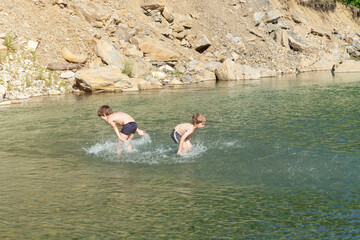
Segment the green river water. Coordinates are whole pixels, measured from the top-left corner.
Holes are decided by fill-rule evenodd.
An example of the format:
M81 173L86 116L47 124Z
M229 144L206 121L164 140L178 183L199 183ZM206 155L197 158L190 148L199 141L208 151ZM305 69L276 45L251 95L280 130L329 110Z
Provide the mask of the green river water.
M0 239L360 239L360 74L350 74L333 76L329 73L310 73L301 75L255 81L221 83L190 88L138 93L79 95L31 99L28 103L0 107ZM106 103L116 111L123 111L133 116L141 129L147 132L146 137L135 136L133 143L135 150L116 155L116 137L111 127L97 116L97 109ZM170 136L173 127L179 123L191 121L192 114L202 112L208 120L204 128L196 133L192 139L193 149L187 156L176 156L177 149Z

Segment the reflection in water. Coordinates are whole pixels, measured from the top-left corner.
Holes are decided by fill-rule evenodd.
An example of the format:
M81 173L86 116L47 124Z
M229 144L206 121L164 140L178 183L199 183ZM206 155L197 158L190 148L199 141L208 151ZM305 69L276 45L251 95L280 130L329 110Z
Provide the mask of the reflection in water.
M34 99L23 105L1 107L0 170L0 239L235 239L354 239L359 238L359 168L360 146L359 99L360 83L355 81L360 75L348 74L333 76L329 73L310 73L301 75L255 81L217 83L217 86L202 84L198 88L180 89L140 93L87 95ZM134 150L118 155L116 151L117 140L112 129L96 116L97 108L107 103L116 111L124 111L134 116L140 127L148 133L145 137L136 136L133 142ZM191 121L191 116L197 112L203 113L208 119L205 128L195 134L192 140L194 148L190 155L176 156L177 147L170 138L170 132L178 123Z

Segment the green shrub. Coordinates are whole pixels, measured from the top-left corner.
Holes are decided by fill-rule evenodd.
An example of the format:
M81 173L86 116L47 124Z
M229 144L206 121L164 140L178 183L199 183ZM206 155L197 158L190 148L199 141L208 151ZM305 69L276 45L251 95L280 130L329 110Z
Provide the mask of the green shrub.
M32 58L33 62L36 62L37 58L36 53L36 51L31 51Z
M53 82L52 73L50 72L48 72L48 77L43 81L45 81L45 85L48 87L51 87Z
M25 87L28 87L32 86L32 82L31 77L27 74L26 73L25 80Z
M4 41L3 45L7 47L7 48L10 53L14 53L16 50L15 39L15 35L11 33L12 32L8 30L6 33L4 40Z
M127 76L132 77L134 76L133 69L133 63L131 61L127 61L127 60L123 62L123 66L122 73L126 74Z
M360 8L360 0L342 0L348 5L352 5L358 8Z
M360 7L360 0L298 0L301 5L306 6L312 8L316 10L325 11L333 11L336 7L336 2L339 2L344 3L344 4L353 6L359 9Z

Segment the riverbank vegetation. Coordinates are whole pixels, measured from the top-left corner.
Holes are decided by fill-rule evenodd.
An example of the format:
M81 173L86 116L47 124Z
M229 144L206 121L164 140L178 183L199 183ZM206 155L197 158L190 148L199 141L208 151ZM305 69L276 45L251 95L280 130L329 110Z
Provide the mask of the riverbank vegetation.
M298 1L303 5L317 10L326 11L334 11L334 10L336 7L336 2L340 2L345 4L348 6L353 6L359 9L360 9L360 0L316 0L302 0Z
M58 94L63 94L68 91L69 87L65 80L59 78L57 74L47 69L42 64L38 62L35 49L34 51L17 43L15 34L8 30L5 36L3 45L7 48L7 52L1 52L0 57L0 86L1 84L0 94L2 100L4 96L8 99L24 99L32 96L36 96Z
M360 0L343 0L346 4L356 6L354 7L360 8Z

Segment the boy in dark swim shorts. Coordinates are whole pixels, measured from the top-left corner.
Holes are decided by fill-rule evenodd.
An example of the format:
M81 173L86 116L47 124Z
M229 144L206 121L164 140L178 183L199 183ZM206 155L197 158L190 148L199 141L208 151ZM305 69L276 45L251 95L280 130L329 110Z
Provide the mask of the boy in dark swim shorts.
M136 123L134 119L129 115L125 113L121 112L119 112L113 113L112 109L107 105L102 105L98 111L98 116L105 121L110 124L110 125L114 130L119 140L119 142L123 142L128 143L128 149L132 150L131 140L133 139L135 132L136 132L143 137L146 133L138 128ZM123 126L121 131L119 132L117 125Z
M202 114L198 113L192 116L192 123L183 123L176 126L173 130L171 134L171 138L173 139L175 143L179 144L177 154L186 153L190 151L192 147L190 141L194 133L199 129L203 128L206 122L206 119Z

